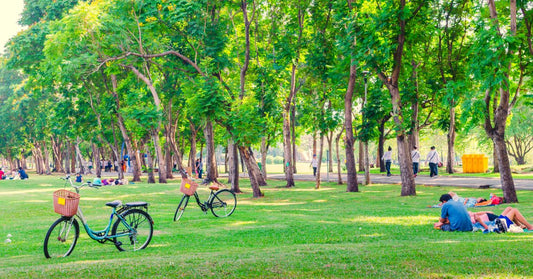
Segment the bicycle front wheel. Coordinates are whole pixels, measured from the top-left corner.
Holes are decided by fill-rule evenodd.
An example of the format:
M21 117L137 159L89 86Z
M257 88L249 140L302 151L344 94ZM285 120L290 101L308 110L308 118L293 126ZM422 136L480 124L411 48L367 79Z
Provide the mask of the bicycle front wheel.
M44 254L46 258L50 258L63 257L69 256L74 249L78 239L79 235L79 225L77 221L74 217L61 217L52 224L47 233L44 242Z
M233 192L227 189L223 189L216 192L211 199L210 204L211 210L214 216L219 217L227 217L231 215L234 211L237 203L236 196Z
M112 234L114 237L114 244L119 251L135 251L146 248L151 240L153 232L153 223L152 219L148 213L139 209L130 209L121 215L124 220L119 219L113 224Z
M181 217L182 216L190 198L190 196L184 194L176 210L174 217L174 221L178 221Z

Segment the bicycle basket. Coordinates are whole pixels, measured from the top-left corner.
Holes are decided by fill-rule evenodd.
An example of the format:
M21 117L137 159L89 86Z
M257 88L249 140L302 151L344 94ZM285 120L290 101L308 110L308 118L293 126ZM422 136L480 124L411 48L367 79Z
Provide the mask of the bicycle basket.
M67 217L74 216L77 212L80 196L79 194L66 190L62 189L56 191L53 193L54 199L54 211L57 213Z
M198 186L199 185L195 182L191 180L186 178L182 178L182 180L180 190L184 194L189 196L194 195Z

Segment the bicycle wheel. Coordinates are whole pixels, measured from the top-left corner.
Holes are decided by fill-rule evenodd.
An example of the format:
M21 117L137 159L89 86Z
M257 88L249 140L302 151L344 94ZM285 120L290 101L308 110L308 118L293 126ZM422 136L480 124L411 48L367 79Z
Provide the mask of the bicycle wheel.
M214 216L219 217L226 217L231 215L234 211L236 207L237 202L235 194L231 191L227 189L223 189L216 192L213 197L210 201L210 207L212 212Z
M47 233L44 242L44 254L46 258L65 257L71 254L74 249L78 239L79 235L79 225L77 221L74 217L61 217L52 224Z
M131 209L121 214L128 226L120 218L113 224L112 234L114 236L114 244L119 251L136 251L145 248L151 240L153 232L153 223L152 219L148 213L139 209Z
M188 204L188 203L190 196L184 194L176 210L174 217L174 221L178 221L181 217L183 214L185 209Z

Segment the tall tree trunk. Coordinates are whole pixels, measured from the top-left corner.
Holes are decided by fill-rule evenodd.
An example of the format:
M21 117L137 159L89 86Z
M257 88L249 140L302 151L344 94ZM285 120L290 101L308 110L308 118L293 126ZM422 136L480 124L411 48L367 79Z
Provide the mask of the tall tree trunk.
M71 158L70 151L70 143L68 142L67 141L64 145L64 157L63 155L64 161L64 169L66 174L70 174L71 173L69 163Z
M60 140L56 140L54 136L51 136L51 140L52 148L54 156L54 165L56 172L64 172L64 169L62 165L63 158L62 151L62 145Z
M77 155L76 151L75 146L73 143L69 143L69 147L70 151L69 153L70 157L70 173L76 173L76 167Z
M44 170L47 175L49 175L51 174L50 165L50 154L49 152L45 141L42 141L41 144L43 150L44 156Z
M343 128L336 137L335 140L336 151L337 163L337 167L338 183L339 185L343 184L342 175L342 163L340 157L340 150L339 143L344 130L344 128Z
M228 171L229 181L231 184L231 189L236 193L242 193L239 186L239 166L238 149L232 139L228 139L228 162L229 166Z
M245 147L241 146L238 146L239 152L245 163L246 164L253 193L253 197L256 198L262 197L265 195L261 192L257 178L261 176L261 174L257 166L253 153L250 148Z
M193 120L189 120L190 122L190 127L191 135L189 139L190 143L190 148L188 165L191 169L191 172L193 173L197 172L195 170L196 152L197 154L196 146L197 148L197 129L193 122Z
M352 113L353 99L356 76L356 69L355 62L352 58L350 69L350 73L348 85L344 100L344 113L345 117L344 128L346 132L345 149L346 157L347 179L347 192L358 192L358 185L357 178L356 165L354 153L354 142L355 144L353 129Z
M297 172L297 163L296 165L297 160L297 156L296 139L295 123L296 118L295 113L295 106L293 103L291 110L291 122L290 120L291 130L292 155L292 159L293 173L296 174Z
M399 91L397 86L390 86L389 89L392 101L393 109L393 119L395 123L396 128L399 163L400 163L400 172L402 184L401 196L405 196L416 195L416 191L414 178L413 173L412 159L410 153L411 150L404 128L402 128L403 119L401 111L401 99Z
M283 112L283 135L284 157L284 169L286 181L287 182L286 187L291 187L295 186L294 182L294 178L292 164L293 164L292 159L292 150L290 130L290 113L285 110Z
M357 159L360 172L362 170L364 170L364 151L363 142L359 140L358 141L358 157Z
M79 173L84 174L86 174L88 169L87 166L85 159L84 159L79 146L81 141L79 137L77 137L77 140L75 145L76 157L80 167L80 169Z
M267 179L266 163L268 148L267 141L266 137L262 137L261 146L261 171L263 175L264 178Z
M206 143L207 154L206 159L206 180L209 182L218 182L217 178L215 153L214 138L213 124L209 116L206 120L206 124L204 130L205 137Z
M328 135L327 136L328 146L329 152L327 160L328 160L327 165L329 174L333 172L333 131L330 131Z
M159 183L167 183L167 172L166 167L165 158L163 154L160 142L159 133L159 129L160 125L158 125L156 129L152 131L152 138L158 164L158 175Z
M447 173L452 174L454 173L454 167L455 153L454 148L456 135L455 128L455 103L452 101L450 105L450 123L449 130L447 135L448 151L448 158L446 166L446 169Z
M392 117L395 125L399 159L402 185L401 195L403 196L416 195L416 189L413 172L412 160L410 154L410 148L405 128L403 128L402 102L398 84L400 73L402 66L402 60L404 47L406 36L406 25L407 19L403 17L398 16L399 32L397 39L397 45L394 54L393 68L391 72L391 76L387 77L383 72L379 72L378 76L388 89L391 97L392 109ZM405 0L401 0L399 4L399 11L404 11L406 3Z
M500 173L499 161L498 156L496 145L493 140L493 153L492 153L494 165L493 169L493 173Z

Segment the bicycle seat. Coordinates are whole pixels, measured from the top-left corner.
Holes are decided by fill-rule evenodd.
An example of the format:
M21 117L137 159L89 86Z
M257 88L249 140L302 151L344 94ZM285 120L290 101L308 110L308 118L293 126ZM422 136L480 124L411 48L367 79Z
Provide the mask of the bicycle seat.
M122 205L122 201L118 200L117 200L110 202L106 203L106 206L109 206L115 208Z
M210 189L214 191L217 191L221 188L217 185L210 185L209 188Z
M137 202L132 202L126 203L126 206L129 207L145 207L149 204L147 202L139 201Z

